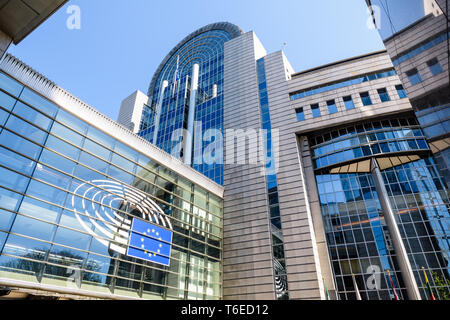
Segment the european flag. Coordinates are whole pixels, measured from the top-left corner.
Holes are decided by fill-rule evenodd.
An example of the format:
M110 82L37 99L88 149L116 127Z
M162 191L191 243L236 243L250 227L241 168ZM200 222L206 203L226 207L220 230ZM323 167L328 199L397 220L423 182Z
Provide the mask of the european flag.
M149 261L167 266L169 266L170 260L170 256L173 233L172 232L161 227L138 219L133 219L130 238L127 255Z

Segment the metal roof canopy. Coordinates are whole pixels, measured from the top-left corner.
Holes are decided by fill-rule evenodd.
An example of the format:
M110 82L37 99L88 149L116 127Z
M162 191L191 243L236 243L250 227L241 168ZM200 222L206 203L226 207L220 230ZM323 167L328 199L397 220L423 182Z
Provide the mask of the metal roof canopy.
M21 41L50 16L69 0L0 0L0 30L9 36L16 45Z

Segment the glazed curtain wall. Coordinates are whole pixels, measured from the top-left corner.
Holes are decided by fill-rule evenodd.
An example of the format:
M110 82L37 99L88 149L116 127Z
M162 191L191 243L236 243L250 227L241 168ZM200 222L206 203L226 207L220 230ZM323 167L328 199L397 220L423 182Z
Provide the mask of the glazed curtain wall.
M0 72L0 277L102 293L150 299L221 299L222 200L152 160L77 118ZM136 188L159 206L169 218L173 227L172 250L168 267L117 253L104 246L81 225L79 219L94 233L101 227L111 227L105 221L88 219L82 208L102 206L124 217L132 217L134 209L119 202L103 203L76 193L77 188L84 183L101 192L107 191L94 184L96 180L106 180L124 186ZM71 198L80 199L74 205Z
M346 163L339 168L346 168L346 172L333 173L340 164L336 163L331 167L316 166L316 178L328 247L337 290L340 299L356 299L354 286L350 275L354 274L363 299L380 299L391 300L393 296L386 270L390 270L397 292L401 299L407 299L406 291L380 201L373 175L370 171L357 170L352 172L347 158L340 158ZM414 277L423 299L428 299L422 267L424 267L435 295L441 298L450 288L446 285L440 287L438 279L450 279L449 248L450 221L448 187L437 169L436 164L430 152L424 153L416 148L405 148L413 144L406 143L402 153L385 152L369 153L354 161L361 163L376 155L383 180L413 272ZM399 139L410 139L418 145L417 140L422 144L422 133L415 120L402 118L379 121L353 126L312 138L313 152L317 157L345 146L345 140L364 138L363 142L371 150L371 146L382 143L389 145ZM365 166L353 166L360 169ZM375 287L375 280L379 281ZM389 130L387 124L392 126Z

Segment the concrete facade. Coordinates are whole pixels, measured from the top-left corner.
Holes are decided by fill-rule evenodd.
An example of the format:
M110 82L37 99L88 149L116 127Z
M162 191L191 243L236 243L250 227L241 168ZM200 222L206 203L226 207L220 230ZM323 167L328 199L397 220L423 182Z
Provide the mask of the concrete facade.
M389 55L384 51L350 59L296 74L282 51L267 55L261 44L253 32L249 32L225 44L225 128L260 129L260 115L258 111L258 92L256 78L256 61L264 56L272 130L277 130L281 138L278 147L278 191L281 215L285 257L290 299L325 299L324 292L325 284L332 298L336 297L334 284L323 226L307 134L327 128L336 127L369 119L412 111L409 101L398 96L395 86L401 84L400 79L395 75L291 101L290 94L305 89L339 81L351 77L394 69ZM268 205L264 177L260 174L261 167L256 165L225 165L224 222L224 299L273 299L275 294L270 248L271 244ZM363 106L358 93L368 91L373 102L372 106ZM352 95L356 107L352 110L346 110L342 97ZM323 116L313 119L309 106L318 102ZM328 114L326 100L336 99L338 113ZM377 92L379 88L386 88L391 100L382 103ZM296 120L295 110L298 106L305 109L305 120L300 122ZM259 150L247 149L248 154ZM225 155L232 151L225 147Z
M225 164L224 175L225 194L224 199L224 246L223 257L224 299L275 299L275 289L273 279L273 266L271 256L271 243L265 179L261 172L261 165L239 165ZM256 60L264 56L266 52L254 32L248 32L230 41L225 44L224 59L225 68L224 73L224 129L252 129L259 130L261 126L260 121L256 66ZM232 150L225 148L225 159ZM259 150L247 150L249 154Z
M123 125L135 133L138 133L144 105L148 105L149 101L149 97L140 91L138 90L125 99L122 102L119 113L117 122Z
M394 33L389 37L383 40L389 55L393 61L398 74L404 86L420 124L424 129L433 152L437 158L440 170L448 182L450 181L450 90L449 55L450 51L449 40L448 3L444 0L425 0L421 18L399 30L391 28ZM394 23L402 18L402 12L398 10L391 10L389 18L384 12L380 18ZM412 83L408 75L412 70L416 70L421 80L417 83ZM379 30L381 35L389 28L385 26ZM369 6L372 1L367 1ZM434 64L433 71L431 65Z
M2 31L0 29L0 59L1 59L7 50L12 40L9 36Z

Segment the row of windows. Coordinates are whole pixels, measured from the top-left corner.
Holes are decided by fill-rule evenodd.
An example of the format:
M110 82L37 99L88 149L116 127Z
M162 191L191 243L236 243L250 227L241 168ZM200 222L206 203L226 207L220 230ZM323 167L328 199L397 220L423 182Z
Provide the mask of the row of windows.
M346 110L351 110L355 108L355 104L351 95L347 96L342 97ZM360 92L360 96L363 106L368 106L373 104L370 96L369 92ZM381 88L377 90L381 102L387 102L391 100L386 88ZM328 114L333 114L338 112L335 98L326 102L328 110ZM322 116L318 102L310 106L312 112L313 118L316 118ZM300 107L295 109L297 121L301 121L305 120L304 108ZM399 98L402 99L407 97L404 89L402 85L395 85Z
M390 119L378 121L369 121L332 130L328 130L325 132L309 138L310 144L313 147L318 146L324 143L329 143L330 140L337 141L337 139L343 139L346 137L354 136L366 132L370 133L372 131L391 129L401 127L413 127L419 125L415 117L413 117L406 115L398 119Z
M340 80L336 82L329 84L322 85L314 88L303 90L299 92L290 94L291 101L297 100L305 97L320 93L322 93L333 90L370 81L384 78L396 75L395 69L391 69L384 71L380 72L376 72L360 76L353 77L345 80Z
M422 82L423 80L417 68L414 68L406 72L406 74L412 86L416 85ZM437 58L434 58L426 62L429 69L432 75L435 76L443 72L443 70Z
M441 43L442 43L448 39L449 35L448 33L441 33L443 34L438 34L430 39L421 44L417 47L410 49L409 51L402 54L398 56L393 59L393 66L397 66L401 63L408 60L433 47Z
M404 139L417 138L424 138L424 134L420 128L416 127L410 128L400 128L396 130L388 130L384 129L368 132L361 133L356 136L351 137L343 139L344 138L337 139L332 143L322 144L321 146L313 148L314 157L316 157L344 149L362 145L365 144L375 142L380 142L388 140Z
M0 275L33 282L57 284L65 287L75 285L87 290L123 294L119 289L134 289L140 286L144 286L144 291L154 295L161 295L166 291L168 295L177 298L183 298L186 281L190 284L186 290L193 291L192 294L198 293L198 285L202 290L201 292L217 299L220 295L220 274L203 269L204 261L199 257L193 256L189 259L181 252L175 254L180 258L170 270L160 270L149 263L138 264L134 259L120 258L109 256L103 256L67 247L40 241L12 234L8 235L0 231L0 245L7 237L0 260ZM75 279L73 270L78 270Z

